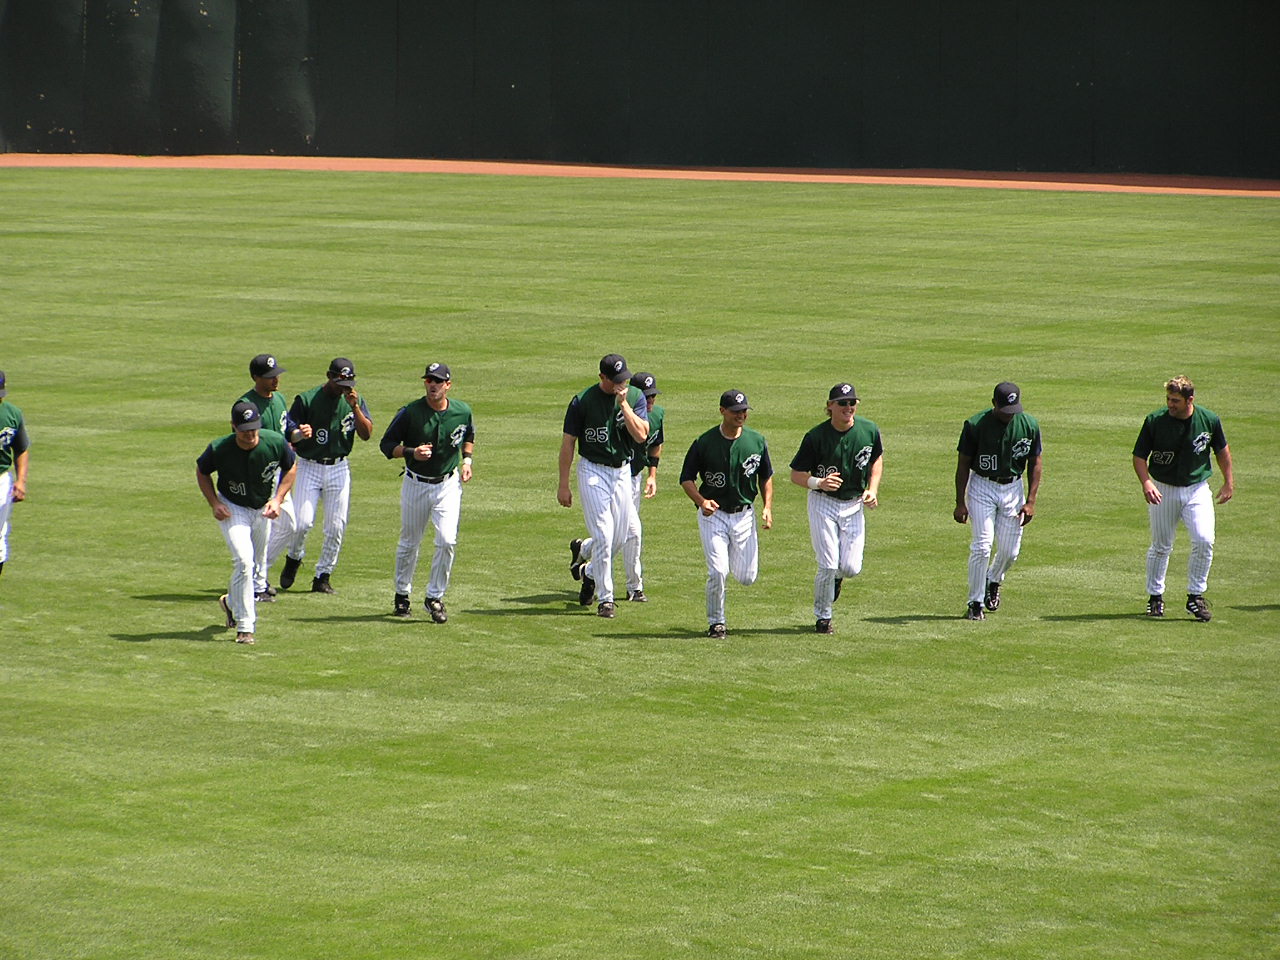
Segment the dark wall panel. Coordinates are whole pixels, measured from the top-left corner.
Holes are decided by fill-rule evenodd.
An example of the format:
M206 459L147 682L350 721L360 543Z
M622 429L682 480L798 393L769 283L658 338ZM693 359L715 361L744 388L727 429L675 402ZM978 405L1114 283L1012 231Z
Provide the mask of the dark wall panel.
M934 165L946 168L971 169L991 164L1007 170L1016 166L1019 159L1015 146L1018 135L1018 0L993 0L989 2L968 1L941 4L938 14L939 40L939 87L937 91L938 139L938 160Z
M396 143L396 102L398 63L398 0L311 0L311 17L315 33L313 79L317 105L315 142L319 153L329 155L394 156Z
M82 136L85 128L83 95L84 85L83 60L84 0L10 0L5 10L4 31L0 39L0 76L7 79L5 138L15 149L55 152L75 152L86 149Z
M631 106L629 120L633 162L655 164L694 164L707 157L711 142L707 124L710 30L706 0L654 0L644 5L645 15L632 17L629 40Z
M219 153L235 149L233 105L236 58L236 0L164 0L161 10L156 66L157 102L162 136L169 152L183 154Z
M236 92L238 147L246 152L299 154L312 152L316 131L316 113L310 52L312 45L309 3L305 0L240 0L238 66Z
M887 0L872 0L864 5L864 43L861 53L861 68L864 91L865 147L862 166L887 168L932 166L939 153L939 132L940 32L938 0L911 5Z
M156 53L159 45L161 0L90 0L87 6L88 23L94 27L85 31L85 70L84 97L87 139L103 152L157 153L162 151L164 143L156 94Z
M1018 69L1010 84L1016 92L1018 125L1004 141L1017 152L1015 169L1038 170L1087 170L1093 167L1092 108L1091 83L1093 55L1093 16L1095 3L1109 4L1112 0L1059 0L1044 4L1025 4L1021 9L1015 48L1018 52Z
M455 158L473 156L473 118L476 107L474 84L476 15L474 4L439 0L425 0L421 3L401 5L399 10L396 135L395 153L407 156Z

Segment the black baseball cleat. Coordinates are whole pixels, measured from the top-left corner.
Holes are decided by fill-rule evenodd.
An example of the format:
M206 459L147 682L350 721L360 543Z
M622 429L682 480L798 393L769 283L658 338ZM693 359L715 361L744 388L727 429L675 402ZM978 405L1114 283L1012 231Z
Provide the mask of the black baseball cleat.
M578 601L581 606L589 606L593 599L595 594L595 581L583 571L582 574L582 586L580 589Z
M583 577L585 566L582 562L576 562L571 564L570 571L572 578L576 581L580 581Z
M965 615L965 619L978 621L985 620L985 615L982 602L974 601L968 604L967 611Z
M726 624L722 623L715 623L710 626L707 632L707 636L711 638L721 639L727 636Z
M1151 617L1164 617L1164 601L1162 595L1151 595L1147 601L1146 616Z
M275 602L276 598L275 594L269 591L255 592L255 601L261 603L266 603Z
M423 603L433 622L438 623L445 623L448 619L446 610L442 600L437 598L427 597Z
M990 611L994 611L998 609L1000 605L1000 584L995 582L988 582L986 588L983 604L986 610Z
M286 559L279 580L280 587L283 589L288 589L292 587L295 581L297 573L302 560L286 555Z
M1203 622L1207 622L1211 620L1212 614L1207 602L1202 595L1188 594L1186 606L1187 611L1193 615L1196 620Z
M224 594L218 597L219 605L225 616L225 626L229 629L235 627L236 623L235 618L228 604L228 595Z
M634 602L647 602L647 598L643 591L644 590L628 590L626 596L627 601Z
M611 619L616 616L616 608L614 603L610 601L604 601L599 604L597 612L599 617Z
M842 590L843 578L836 577L834 583L833 603L839 599Z
M584 540L579 538L572 539L569 545L571 553L571 562L570 567L572 572L574 567L578 565L581 559L581 550ZM576 574L574 579L580 579Z
M328 572L317 575L313 580L311 587L311 592L318 593L333 594L337 591L331 586Z
M408 618L411 614L411 605L409 597L405 594L396 593L394 597L394 601L393 616L402 617Z
M832 620L828 618L824 618L816 620L815 628L815 632L821 634L834 634L834 628L832 624Z

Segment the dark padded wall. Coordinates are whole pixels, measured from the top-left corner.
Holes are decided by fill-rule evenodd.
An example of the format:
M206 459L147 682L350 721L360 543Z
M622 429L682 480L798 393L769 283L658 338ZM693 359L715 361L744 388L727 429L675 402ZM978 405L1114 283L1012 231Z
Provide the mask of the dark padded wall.
M45 151L318 153L336 155L467 157L640 164L1128 171L1280 177L1280 3L1261 0L796 0L360 0L0 0L0 149Z

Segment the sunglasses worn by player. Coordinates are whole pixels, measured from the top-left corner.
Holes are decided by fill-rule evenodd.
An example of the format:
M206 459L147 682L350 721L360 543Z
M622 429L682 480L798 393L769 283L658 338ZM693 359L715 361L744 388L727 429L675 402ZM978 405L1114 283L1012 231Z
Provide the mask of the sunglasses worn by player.
M843 407L848 407L856 405L857 401L855 400L844 399L841 399L833 401L836 405Z

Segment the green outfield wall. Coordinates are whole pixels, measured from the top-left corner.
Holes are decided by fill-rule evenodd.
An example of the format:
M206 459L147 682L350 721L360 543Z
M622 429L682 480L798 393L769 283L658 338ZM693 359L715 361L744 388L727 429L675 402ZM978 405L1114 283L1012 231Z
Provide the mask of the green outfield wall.
M671 165L931 168L1174 173L1280 178L1280 3L1270 0L592 0L0 0L0 150L33 152L260 153L509 159Z

